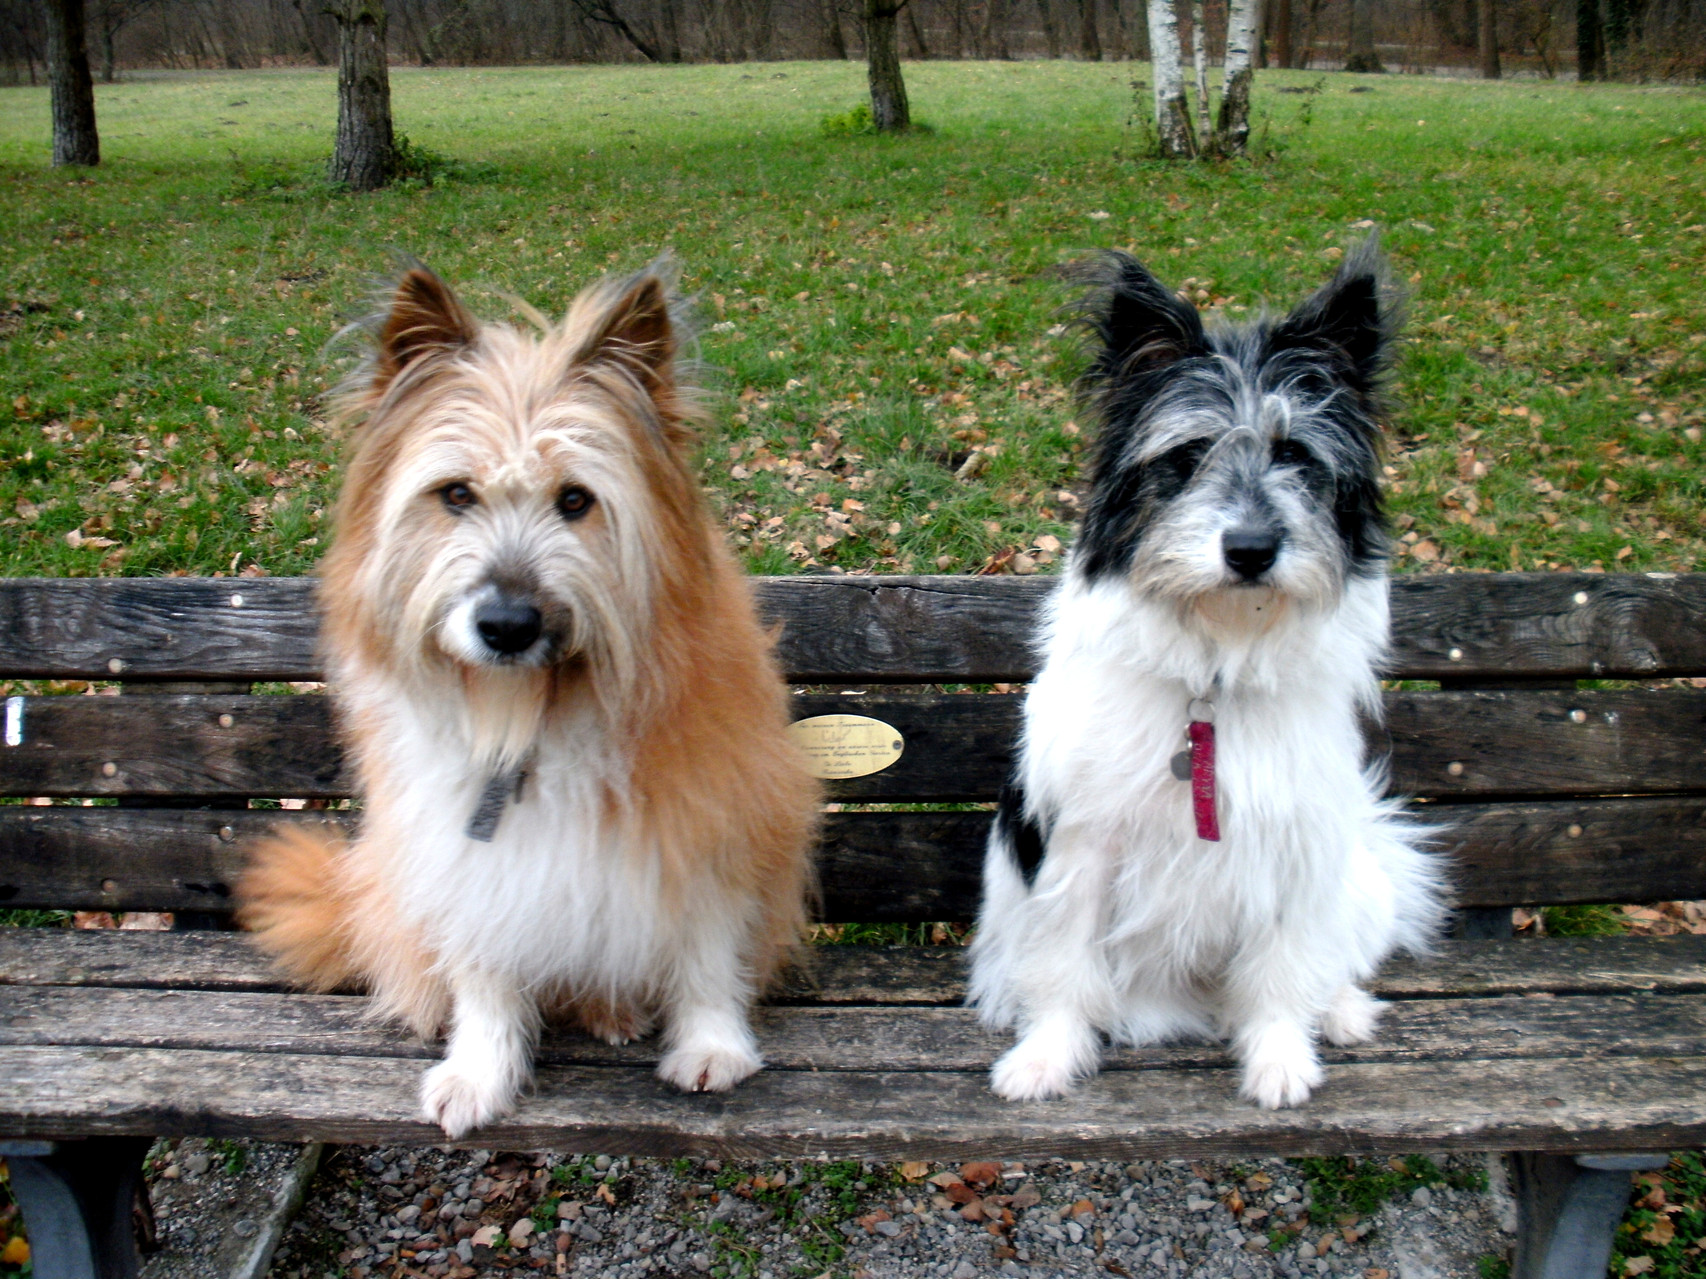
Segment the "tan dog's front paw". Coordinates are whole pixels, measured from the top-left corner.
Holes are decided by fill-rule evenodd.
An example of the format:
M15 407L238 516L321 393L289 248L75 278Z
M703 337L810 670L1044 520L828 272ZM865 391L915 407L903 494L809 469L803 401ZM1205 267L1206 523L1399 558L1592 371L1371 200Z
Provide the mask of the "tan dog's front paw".
M471 1074L455 1062L445 1061L429 1070L422 1079L421 1098L423 1117L439 1125L451 1139L455 1140L505 1114L512 1108L518 1093L496 1077Z
M659 1077L686 1092L718 1092L727 1091L762 1068L762 1059L751 1045L690 1043L666 1053L656 1069Z

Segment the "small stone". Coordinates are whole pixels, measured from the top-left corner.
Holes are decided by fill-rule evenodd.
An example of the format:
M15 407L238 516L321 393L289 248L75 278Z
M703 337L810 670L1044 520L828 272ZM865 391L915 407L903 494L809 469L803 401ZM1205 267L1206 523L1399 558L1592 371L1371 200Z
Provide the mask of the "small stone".
M247 1218L240 1218L232 1224L232 1232L241 1238L253 1238L258 1232L257 1223Z
M378 1175L386 1171L387 1165L383 1157L377 1153L369 1155L364 1162L365 1166L370 1173Z
M481 1198L470 1198L463 1207L462 1215L471 1218L476 1218L484 1211L485 1203Z
M463 1238L457 1245L455 1251L457 1258L465 1265L471 1263L473 1256L473 1244L469 1238Z
M901 1232L901 1227L898 1222L891 1220L875 1222L875 1229L878 1234L891 1238L897 1237Z
M977 1279L977 1269L969 1260L961 1259L952 1272L951 1279Z
M1076 1244L1082 1242L1085 1233L1083 1227L1075 1220L1067 1223L1065 1229L1072 1243Z
M1411 1195L1411 1201L1417 1208L1426 1208L1432 1203L1432 1192L1428 1186L1424 1185L1416 1188Z
M1192 1212L1204 1212L1213 1209L1216 1205L1215 1201L1197 1196L1193 1196L1187 1199L1186 1208Z
M559 1219L571 1221L579 1220L582 1214L582 1205L575 1201L559 1201L556 1210L556 1214Z
M593 1162L595 1170L599 1172L603 1172L608 1171L611 1166L612 1162L611 1158L606 1155L600 1155L595 1158Z
M399 1209L396 1215L399 1222L405 1225L412 1223L419 1217L421 1210L417 1205L409 1204Z
M1129 1246L1135 1245L1140 1242L1140 1238L1135 1231L1127 1227L1119 1230L1114 1237L1114 1241L1119 1244Z
M208 1171L211 1163L210 1156L204 1152L194 1152L183 1159L182 1164L185 1170L193 1174L202 1174Z

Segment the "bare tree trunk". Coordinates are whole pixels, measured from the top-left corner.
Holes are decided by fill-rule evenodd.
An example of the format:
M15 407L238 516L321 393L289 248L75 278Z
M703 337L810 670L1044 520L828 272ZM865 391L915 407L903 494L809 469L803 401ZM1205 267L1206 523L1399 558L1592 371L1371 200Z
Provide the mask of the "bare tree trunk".
M1292 68L1293 52L1293 25L1292 0L1276 0L1274 8L1274 35L1273 62L1278 68L1288 69Z
M49 0L46 6L46 57L51 94L53 130L52 165L99 165L100 157L92 78L87 55L84 0Z
M1192 57L1196 94L1197 142L1199 153L1210 145L1212 135L1211 128L1207 63L1207 38L1203 0L1191 0L1192 31L1191 35Z
M824 21L824 35L827 48L831 57L840 60L847 60L848 50L840 19L839 0L822 0L822 9Z
M1078 0L1081 21L1080 30L1080 50L1082 58L1087 61L1101 61L1102 55L1097 18L1097 0Z
M684 61L680 31L680 26L676 0L660 0L660 12L658 27L660 50L663 61L674 64L678 64Z
M1053 6L1054 0L1036 0L1048 55L1051 60L1060 58L1062 49L1061 32Z
M1120 0L1107 0L1106 7L1107 28L1103 33L1109 38L1103 41L1104 59L1119 61L1129 59L1130 55Z
M1486 79L1501 79L1499 41L1498 14L1495 0L1478 0L1478 47L1480 76Z
M329 174L331 180L354 191L370 191L384 186L393 178L396 160L390 104L387 53L387 22L384 0L326 0L325 10L337 23L339 35L339 107L337 136Z
M1351 6L1348 54L1344 69L1349 72L1378 73L1385 71L1374 45L1373 22L1373 0L1352 0Z
M1220 154L1230 156L1243 155L1246 150L1249 131L1250 98L1253 79L1253 50L1259 28L1258 13L1261 0L1229 0L1224 65L1224 79L1215 144Z
M1599 0L1577 0L1577 55L1578 79L1582 81L1605 80L1607 71L1604 29Z
M982 34L980 42L985 57L1010 61L1011 55L1007 41L1009 20L1006 0L985 0L985 14ZM912 0L908 7L908 19L915 22L914 11L917 6L917 0Z
M1148 23L1152 68L1155 119L1160 154L1165 158L1190 158L1194 153L1193 137L1182 73L1177 18L1173 0L1148 0Z
M915 56L921 60L928 60L930 56L929 48L918 17L919 4L917 0L910 0L905 7L908 30L914 46Z
M910 128L909 106L899 59L897 19L901 5L892 0L865 0L864 27L872 117L878 132L902 132Z

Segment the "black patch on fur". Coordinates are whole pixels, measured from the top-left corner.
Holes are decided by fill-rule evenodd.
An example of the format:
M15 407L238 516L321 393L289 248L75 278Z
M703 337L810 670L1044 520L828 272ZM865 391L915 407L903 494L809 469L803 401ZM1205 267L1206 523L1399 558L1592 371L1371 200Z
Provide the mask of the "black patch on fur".
M1046 851L1043 831L1033 817L1027 814L1025 807L1025 792L1017 781L1009 781L1001 790L996 821L999 835L1004 839L1027 886L1033 886Z
M1382 388L1390 366L1399 315L1376 239L1372 237L1350 253L1333 279L1267 333L1260 356L1265 377L1289 372L1317 385L1324 393L1338 388L1350 393L1334 398L1321 418L1333 427L1343 454L1332 475L1334 516L1354 574L1371 570L1386 558L1388 541L1380 479Z
M1188 446L1140 466L1128 462L1131 446L1155 397L1178 376L1182 363L1210 357L1208 341L1196 308L1169 290L1130 255L1113 251L1080 268L1077 275L1091 286L1082 313L1098 345L1082 384L1102 422L1094 451L1092 491L1076 546L1080 565L1090 579L1123 568L1135 550L1147 510L1176 496L1188 483L1203 450Z

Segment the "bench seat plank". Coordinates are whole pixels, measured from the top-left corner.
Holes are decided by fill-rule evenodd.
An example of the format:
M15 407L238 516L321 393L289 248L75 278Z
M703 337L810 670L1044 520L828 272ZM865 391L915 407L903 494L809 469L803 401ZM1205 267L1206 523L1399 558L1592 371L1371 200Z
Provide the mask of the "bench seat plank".
M1376 994L1391 999L1542 994L1706 993L1706 936L1682 935L1670 937L1551 938L1516 941L1446 940L1429 959L1399 957L1389 961L1370 986ZM264 957L243 934L210 932L171 933L0 927L0 985L115 987L263 992L284 989ZM835 946L812 947L808 972L790 974L772 1002L832 1005L956 1005L965 998L963 948Z
M1386 694L1385 726L1371 731L1371 751L1389 758L1390 790L1399 795L1433 797L1592 795L1699 791L1706 776L1706 690L1403 691ZM21 741L0 751L0 795L97 797L342 798L353 788L335 738L331 700L322 696L181 695L109 697L25 697L15 721ZM1008 776L1022 700L1016 695L872 694L798 695L791 700L795 718L837 713L869 715L892 725L906 745L900 760L880 773L828 784L830 798L855 802L992 800Z
M1458 905L1479 906L1692 899L1706 897L1706 797L1676 797L1423 805L1419 814L1450 826L1440 842L1450 857ZM21 907L127 910L230 910L232 884L246 863L245 845L284 821L327 820L332 815L274 810L185 810L66 806L0 808L0 904ZM829 813L817 862L823 889L822 918L832 921L970 920L976 913L984 842L992 815L986 810Z
M1706 574L1507 574L1402 575L1393 580L1393 672L1407 678L1652 678L1706 673L1706 631L1697 622L1706 609ZM0 677L306 680L319 678L313 579L19 579L0 581ZM756 578L760 611L784 628L777 651L791 678L802 683L1009 681L1026 679L1035 665L1029 643L1039 607L1055 583L1051 577L843 576Z
M93 1046L438 1059L443 1046L370 1021L368 1000L361 996L23 986L0 986L0 1046ZM1400 1000L1386 1011L1375 1042L1348 1048L1322 1047L1327 1063L1676 1056L1706 1053L1706 995L1638 995ZM765 1060L775 1069L841 1071L986 1070L1011 1042L1011 1035L983 1030L973 1009L945 1007L783 1006L761 1009L754 1024ZM655 1065L659 1051L656 1039L616 1046L563 1027L547 1033L535 1057L539 1063L626 1066ZM1104 1069L1200 1069L1232 1064L1222 1044L1189 1042L1105 1053Z
M1199 1157L1254 1157L1440 1149L1675 1149L1706 1145L1706 1059L1620 1056L1616 1058L1346 1064L1329 1067L1325 1084L1302 1110L1261 1111L1235 1099L1236 1076L1230 1069L1107 1071L1064 1100L1017 1105L996 1102L982 1072L764 1071L729 1094L681 1095L639 1067L545 1066L515 1115L469 1136L464 1144L486 1147L755 1158L830 1155L878 1159L1041 1158L1176 1157L1182 1148ZM0 1131L19 1137L193 1133L287 1141L442 1145L444 1136L415 1111L421 1064L413 1059L219 1051L46 1046L0 1048Z

